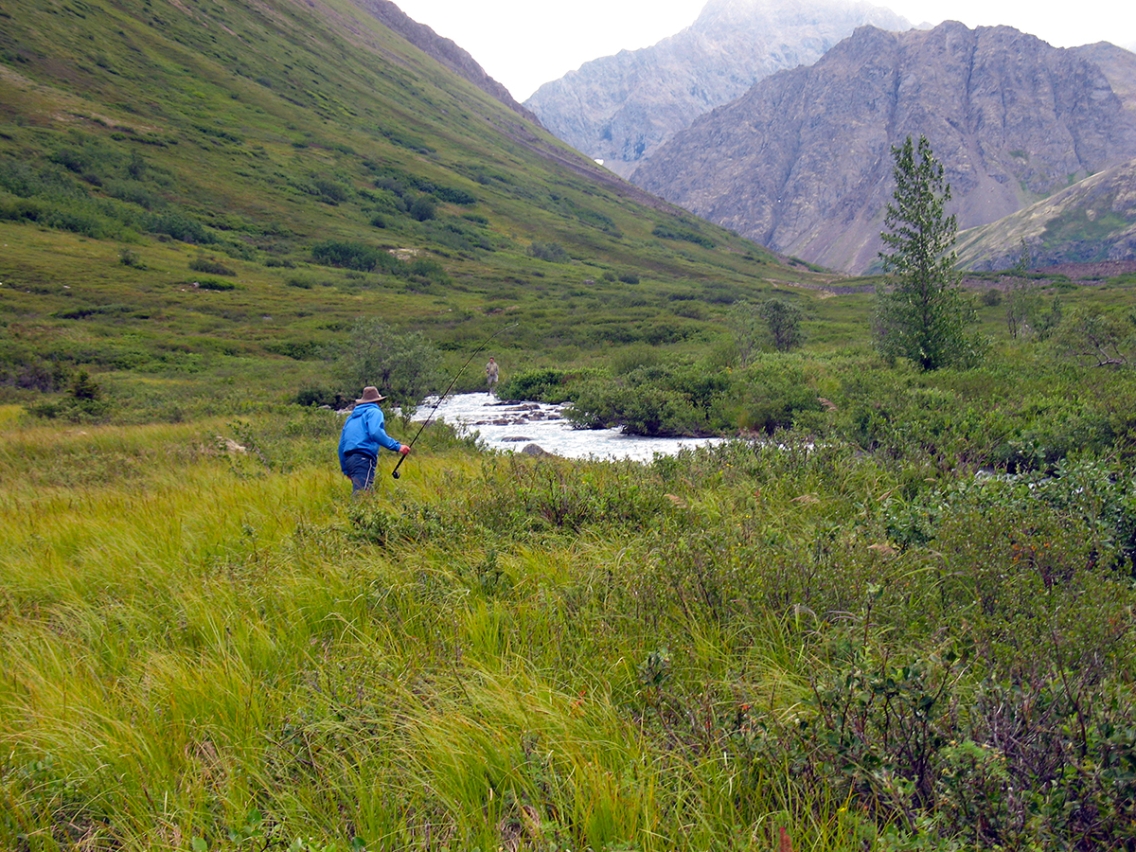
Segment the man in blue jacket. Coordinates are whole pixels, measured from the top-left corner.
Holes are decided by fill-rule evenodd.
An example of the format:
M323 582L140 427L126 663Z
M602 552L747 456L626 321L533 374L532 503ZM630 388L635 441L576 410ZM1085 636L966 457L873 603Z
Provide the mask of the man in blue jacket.
M353 494L371 489L380 445L405 456L411 448L388 436L384 428L384 415L378 403L385 399L374 386L367 386L343 427L338 449L340 463L343 474L351 479L353 486Z

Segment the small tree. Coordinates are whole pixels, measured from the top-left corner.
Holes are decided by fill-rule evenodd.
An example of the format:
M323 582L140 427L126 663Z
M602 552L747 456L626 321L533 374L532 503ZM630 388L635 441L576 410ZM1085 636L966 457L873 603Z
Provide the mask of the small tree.
M750 364L755 354L759 351L763 334L762 329L763 322L755 305L743 300L735 303L730 307L726 317L727 325L732 333L738 366L745 368Z
M69 391L74 400L96 402L102 399L102 389L90 376L86 370L80 370L73 379Z
M1023 276L1029 272L1032 264L1032 254L1029 246L1025 239L1021 238L1020 245L1019 256L1011 270L1014 275Z
M752 362L755 355L764 347L770 345L778 351L788 351L803 343L804 337L800 327L803 316L801 309L794 303L774 297L755 304L744 300L734 303L727 315L727 324L732 333L738 365L744 368Z
M800 327L802 319L802 311L796 304L779 298L771 298L758 305L758 311L766 323L770 340L777 351L786 352L802 344L805 339Z
M341 380L351 392L357 394L367 385L374 385L409 417L420 402L429 393L437 389L441 358L437 349L419 332L397 333L379 319L359 319L354 325L348 341L341 349L335 368Z
M1026 336L1030 329L1030 320L1037 314L1041 300L1038 295L1031 287L1028 279L1016 278L1011 284L1008 291L1006 300L1006 322L1011 338L1016 339Z
M1129 364L1126 349L1131 340L1130 331L1118 317L1096 313L1084 308L1076 308L1061 320L1055 335L1055 344L1067 356L1098 366L1120 367Z
M977 338L967 333L976 320L974 310L962 294L954 249L957 226L955 215L945 215L945 206L951 197L942 164L934 157L926 137L920 137L917 150L909 136L901 146L892 148L896 188L885 218L886 231L880 234L888 251L879 253L891 287L877 292L876 334L879 351L888 358L907 357L927 371L969 359L977 351Z

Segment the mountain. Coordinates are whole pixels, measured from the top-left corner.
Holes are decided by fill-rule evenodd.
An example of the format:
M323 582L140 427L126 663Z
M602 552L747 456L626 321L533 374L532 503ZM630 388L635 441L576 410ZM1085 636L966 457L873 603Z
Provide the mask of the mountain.
M745 93L755 82L779 70L813 63L859 25L871 23L885 29L908 30L910 23L888 10L865 2L842 0L710 0L693 25L653 46L591 61L560 79L541 86L525 103L556 136L593 158L603 159L606 167L626 177L658 147L700 115Z
M1021 257L1024 244L1032 266L1050 266L1066 263L1090 263L1136 258L1136 163L1135 159L1085 179L1066 189L995 222L965 231L958 236L959 265L972 270L997 270L1012 267Z
M971 29L951 21L929 31L887 32L863 26L811 67L784 71L757 83L745 96L708 114L677 135L632 175L634 183L776 250L834 268L863 272L876 260L884 210L893 190L891 148L907 136L927 135L936 156L944 163L961 229L995 221L1086 176L1136 156L1136 119L1100 67L1076 51L1057 48L1009 27Z
M1125 111L1130 114L1136 114L1136 53L1107 42L1100 42L1093 44L1070 48L1069 52L1098 66L1108 81L1114 92L1120 99Z
M75 0L29 3L0 0L0 390L56 388L68 371L84 369L117 386L119 397L172 405L178 394L233 395L237 377L250 375L278 398L304 384L329 384L325 354L346 343L356 317L380 317L398 330L419 330L451 354L510 324L497 341L514 364L539 365L608 356L613 346L659 345L691 348L718 334L725 304L769 291L768 275L807 282L812 272L787 269L754 243L704 222L619 178L559 141L502 97L466 53L374 0L173 0Z

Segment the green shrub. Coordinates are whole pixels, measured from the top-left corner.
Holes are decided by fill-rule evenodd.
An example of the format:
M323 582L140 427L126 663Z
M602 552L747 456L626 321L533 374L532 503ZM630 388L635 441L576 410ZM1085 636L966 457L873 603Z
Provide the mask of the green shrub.
M800 363L773 356L762 356L747 369L734 374L729 396L719 404L723 414L737 429L770 433L776 430L792 427L803 414L823 410L818 395L801 368Z
M142 270L147 268L146 264L142 261L140 255L135 251L129 248L122 248L119 253L120 263L125 266Z
M296 360L315 360L323 357L326 344L311 340L286 340L265 344L264 350Z
M342 409L353 401L347 398L340 392L324 387L310 387L303 388L296 393L295 402L301 406L314 407L327 406L337 410Z
M569 262L570 258L566 250L560 244L553 242L546 242L534 241L528 248L528 255L537 259L552 263L565 263Z
M460 220L450 219L428 222L425 229L432 241L440 245L460 251L471 252L477 250L493 251L494 247L488 235L482 231L463 225Z
M715 243L709 238L690 230L671 227L658 224L652 229L652 234L657 237L668 240L689 242L710 249L715 248Z
M135 181L114 181L107 183L104 188L108 196L142 207L146 210L160 209L167 203L152 189Z
M350 197L350 189L342 184L333 181L322 179L318 179L313 182L314 194L318 196L322 202L334 205L347 201Z
M436 203L433 198L427 195L421 195L414 199L409 206L407 211L412 217L421 222L425 222L434 219L436 215Z
M713 398L723 391L728 380L721 375L707 376L694 369L681 369L653 364L638 367L612 378L594 377L573 388L572 405L566 415L577 425L589 428L616 427L629 434L651 436L702 435L715 433L723 424L712 415Z
M360 243L329 240L314 245L311 251L313 260L321 264L363 271L385 270L390 271L398 267L400 262L388 253L374 247Z
M100 385L94 381L86 370L80 370L72 377L66 396L60 400L47 401L34 404L28 408L33 415L47 419L62 419L77 423L103 421L109 416L112 407L110 401L106 398Z
M477 204L477 199L473 194L458 188L440 186L435 188L434 194L442 201L463 206L471 206Z
M188 265L190 270L217 275L221 275L236 276L236 271L222 263L211 258L207 258L203 256L199 256L193 260Z
M568 386L574 374L568 371L547 368L516 372L497 386L497 395L500 399L541 401L553 404L564 403L568 398Z
M234 291L238 286L233 282L207 278L201 278L193 282L199 289L214 291Z
M567 416L578 425L592 427L617 427L627 434L654 437L703 434L706 430L705 420L688 400L667 389L655 386L636 384L609 384L585 383L574 395L573 405Z
M207 245L216 242L215 237L201 224L185 214L172 212L166 214L151 216L146 222L146 229L153 233L164 234L182 242L201 245Z

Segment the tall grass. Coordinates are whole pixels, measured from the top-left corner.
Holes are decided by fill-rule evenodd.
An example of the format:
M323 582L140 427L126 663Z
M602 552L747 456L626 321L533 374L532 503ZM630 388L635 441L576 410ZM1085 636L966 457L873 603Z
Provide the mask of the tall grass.
M374 546L350 534L361 518L397 500L427 508L439 500L439 482L492 476L502 461L416 456L414 473L355 504L331 465L250 476L202 439L200 427L98 428L64 437L39 428L9 432L5 439L2 553L4 685L1 694L5 842L47 849L73 845L182 848L195 836L214 848L236 848L241 830L290 841L299 836L342 845L359 836L378 848L493 847L514 840L600 848L638 837L651 849L673 845L680 829L663 811L695 803L717 787L685 760L656 751L621 703L634 698L639 637L616 631L570 605L575 583L593 583L612 548L596 538L500 553L482 546L462 552L445 541ZM36 472L50 449L56 451L56 472Z
M835 444L730 445L645 466L475 454L442 435L422 441L397 481L380 476L374 494L354 501L334 462L334 420L88 428L65 432L9 425L0 435L0 802L0 845L13 848L234 849L296 844L323 849L772 849L786 833L794 849L959 848L955 808L973 807L980 783L947 745L950 736L988 750L989 703L1011 676L1057 708L1071 695L1080 709L1060 718L1103 733L1125 722L1132 662L1124 626L1133 591L1107 564L1117 545L1105 535L1085 536L1111 498L1090 464L1034 490L911 480L901 467ZM904 793L911 755L890 749L919 718L943 739L918 740L938 785L927 800ZM1012 824L1014 801L984 794L988 807ZM1038 763L1016 783L1040 785L1051 766ZM1047 727L1030 728L1021 729L1049 756ZM1059 824L1060 802L1041 806L1045 825ZM1063 771L1077 783L1097 783L1084 767ZM1093 837L1115 833L1102 810ZM1008 848L1030 835L1004 830Z

